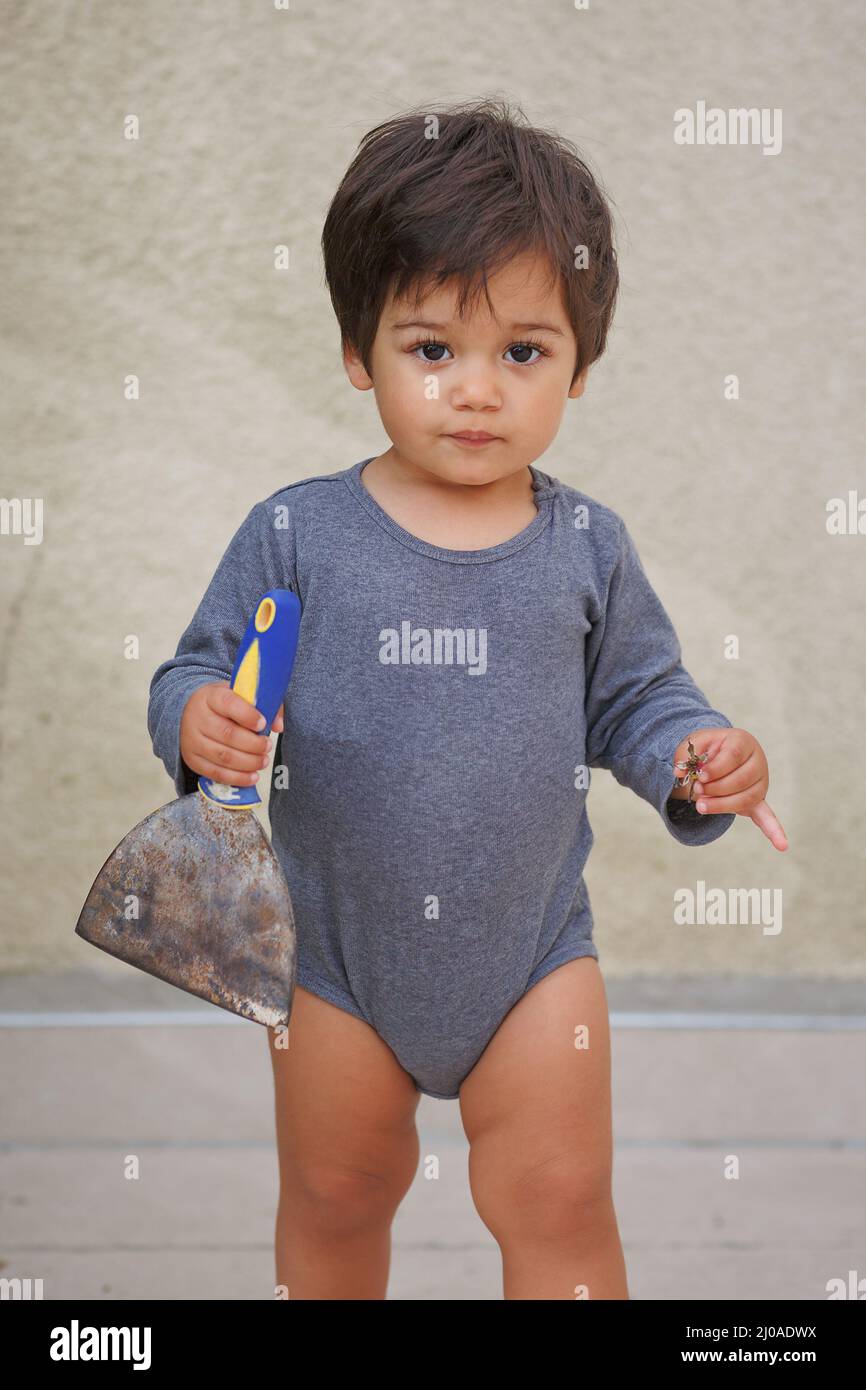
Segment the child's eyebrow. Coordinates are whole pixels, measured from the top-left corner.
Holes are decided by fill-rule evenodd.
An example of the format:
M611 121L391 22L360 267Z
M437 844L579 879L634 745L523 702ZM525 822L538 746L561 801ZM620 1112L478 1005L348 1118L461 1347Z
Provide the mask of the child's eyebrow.
M393 331L411 328L416 329L429 329L443 332L448 331L450 325L426 320L400 321L391 325ZM543 331L560 336L564 336L562 329L554 325L545 323L512 323L507 331Z

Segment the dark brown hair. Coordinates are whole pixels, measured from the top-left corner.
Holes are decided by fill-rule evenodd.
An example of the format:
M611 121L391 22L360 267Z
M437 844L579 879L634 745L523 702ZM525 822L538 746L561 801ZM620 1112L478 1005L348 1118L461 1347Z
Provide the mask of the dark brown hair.
M578 342L574 377L603 354L619 282L610 211L598 184L573 145L558 135L527 124L521 109L487 98L432 111L415 107L366 132L325 216L322 238L325 276L344 346L353 346L369 374L372 347L389 289L399 298L414 296L416 310L427 289L453 279L459 284L458 316L484 292L492 312L486 277L524 250L544 255L562 283L563 301ZM586 246L586 268L575 267L575 247Z

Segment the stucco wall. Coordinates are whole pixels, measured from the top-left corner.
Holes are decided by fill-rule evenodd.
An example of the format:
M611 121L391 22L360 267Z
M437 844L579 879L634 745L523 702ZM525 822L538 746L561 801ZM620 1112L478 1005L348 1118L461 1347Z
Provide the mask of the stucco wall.
M754 731L769 755L772 779L768 797L791 839L782 855L745 819L707 850L679 848L652 809L598 771L588 803L596 841L587 872L603 969L610 973L677 970L864 975L862 803L865 535L828 535L826 502L863 486L864 277L861 254L864 15L862 5L647 3L531 4L385 2L191 6L162 1L145 5L4 6L2 64L3 496L44 499L42 543L3 534L0 760L4 805L1 968L10 971L97 962L72 929L97 868L126 831L174 792L151 750L144 717L151 672L174 648L230 537L253 503L288 481L341 468L387 447L371 393L355 393L344 375L317 242L328 202L365 129L406 106L492 94L518 102L532 122L557 128L577 142L614 201L623 289L609 346L540 466L622 512L680 636L686 667L733 723ZM783 928L673 926L672 893L701 879L709 886L782 889ZM676 146L673 111L697 104L782 111L782 151L768 156L756 145ZM273 247L290 247L290 269L274 270ZM740 400L724 399L724 378L739 377ZM139 378L140 399L125 399L126 377ZM123 138L129 115L141 122L138 140ZM725 658L727 635L739 637L739 659ZM137 660L124 655L128 636L139 639Z

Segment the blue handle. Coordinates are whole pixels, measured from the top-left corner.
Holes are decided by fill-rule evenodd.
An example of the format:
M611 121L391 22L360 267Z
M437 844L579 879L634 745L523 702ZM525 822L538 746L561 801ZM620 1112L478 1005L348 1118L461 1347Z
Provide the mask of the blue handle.
M258 709L267 722L261 734L267 735L283 700L293 667L299 632L301 605L296 593L283 589L272 589L264 595L248 624L237 654L230 684L234 691ZM198 790L213 803L230 808L250 807L262 803L256 785L233 787L202 776L198 778Z

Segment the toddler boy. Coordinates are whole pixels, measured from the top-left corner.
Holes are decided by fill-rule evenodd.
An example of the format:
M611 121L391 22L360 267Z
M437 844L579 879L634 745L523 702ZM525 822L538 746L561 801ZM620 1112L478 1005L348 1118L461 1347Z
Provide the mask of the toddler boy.
M276 1273L294 1298L385 1297L391 1218L418 1165L414 1110L420 1094L460 1099L476 1206L503 1249L506 1297L628 1297L612 1201L608 1021L584 868L593 841L586 806L590 768L605 768L657 810L667 831L684 845L706 845L748 814L782 850L785 836L765 802L768 765L758 742L711 705L683 666L678 640L623 521L612 509L536 466L557 434L567 399L581 396L590 366L603 353L619 282L609 212L597 182L572 147L485 100L430 115L415 110L367 134L330 207L322 234L325 268L352 385L373 390L390 447L382 454L284 486L253 506L229 545L176 653L152 677L150 735L180 794L194 790L200 773L240 786L255 780L270 747L253 711L227 685L246 622L267 588L294 588L303 607L296 661L276 730L280 737L269 804L273 843L292 893L298 939L298 980L287 1051L272 1044L281 1176ZM694 786L675 784L691 746L708 756ZM575 1030L587 1025L590 1046L577 1048Z

